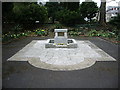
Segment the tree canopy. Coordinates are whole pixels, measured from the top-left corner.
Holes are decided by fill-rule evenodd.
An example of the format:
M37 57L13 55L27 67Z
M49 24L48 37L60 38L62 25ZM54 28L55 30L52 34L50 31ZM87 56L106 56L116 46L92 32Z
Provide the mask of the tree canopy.
M47 7L48 13L48 17L52 17L52 22L54 23L55 18L56 14L57 11L61 8L59 3L57 2L48 2L44 5Z
M27 22L25 23L31 22L40 21L40 23L44 23L46 20L48 13L47 12L47 8L46 8L43 6L37 5L39 4L31 3L14 3L14 6L13 11L15 14L15 20L19 21L17 22L23 22L21 23Z
M56 15L57 20L61 22L60 23L68 25L72 25L79 24L84 22L84 18L81 16L79 12L67 10L68 9L63 9L65 10L58 11Z
M15 2L7 3L9 2L4 2L2 8L3 18L3 22L9 22L24 23L34 23L36 21L40 21L40 23L43 23L47 20L48 16L47 8L45 6L39 5L38 4L34 2L35 3L31 2Z
M91 21L92 18L95 17L98 10L97 4L94 2L82 2L82 4L80 6L80 11L83 17L86 18L86 17Z
M61 2L60 5L66 9L72 11L77 11L79 8L79 2Z

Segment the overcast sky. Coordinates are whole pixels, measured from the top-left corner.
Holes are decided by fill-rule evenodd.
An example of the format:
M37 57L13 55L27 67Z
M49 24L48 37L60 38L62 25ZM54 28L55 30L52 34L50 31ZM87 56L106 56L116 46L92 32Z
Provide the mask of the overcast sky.
M120 0L114 0L116 1L109 0L105 0L107 1L106 6L106 7L109 6L118 6L118 3ZM91 0L95 2L96 2L98 7L100 7L101 0ZM80 0L80 2L86 1L84 0ZM111 1L111 2L110 3L110 1Z
M106 7L109 6L118 6L118 2L120 2L120 0L114 0L116 1L109 0L105 0L107 1L106 6ZM95 2L96 2L98 7L100 7L101 0L91 0ZM48 2L50 0L39 0L37 1L43 2L43 3L47 1ZM80 4L81 3L86 0L80 0ZM75 0L73 0L73 1L74 1ZM111 2L110 3L110 1L111 1Z

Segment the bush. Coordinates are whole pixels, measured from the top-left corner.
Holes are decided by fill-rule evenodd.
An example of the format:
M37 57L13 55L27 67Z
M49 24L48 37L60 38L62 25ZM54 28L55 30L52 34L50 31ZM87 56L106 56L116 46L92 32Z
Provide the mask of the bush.
M117 37L116 35L116 40L119 41L120 41L120 33L118 33Z
M117 36L114 32L99 30L101 31L92 30L90 32L89 30L88 36L100 36L108 38L117 38Z
M97 34L99 33L95 30L91 30L89 33L89 36L100 36L100 34Z
M73 29L69 31L68 30L68 34L71 36L75 36L84 35L83 30L77 29Z
M55 28L58 29L62 28L62 24L55 24Z
M28 31L24 33L23 32L21 33L10 33L10 32L7 34L2 35L2 41L5 42L9 41L13 39L19 38L23 36L28 36L29 33L30 35L30 31Z
M42 29L37 29L35 30L34 30L36 35L41 36L46 36L48 34L47 31L46 31Z
M11 30L15 33L17 33L23 31L23 29L21 25L18 24L14 26Z

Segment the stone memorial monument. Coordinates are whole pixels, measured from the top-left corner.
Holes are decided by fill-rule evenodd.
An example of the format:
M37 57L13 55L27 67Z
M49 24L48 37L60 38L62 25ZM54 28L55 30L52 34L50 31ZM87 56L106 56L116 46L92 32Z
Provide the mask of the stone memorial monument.
M67 29L56 29L54 31L55 32L54 42L56 44L59 45L60 43L61 45L64 44L64 45L67 45ZM59 34L62 34L62 35ZM63 36L62 35L63 35Z
M67 36L67 29L55 29L54 32L55 32L55 36L54 39L48 39L46 45L45 43L45 48L77 48L77 44L75 40L73 39L68 39Z

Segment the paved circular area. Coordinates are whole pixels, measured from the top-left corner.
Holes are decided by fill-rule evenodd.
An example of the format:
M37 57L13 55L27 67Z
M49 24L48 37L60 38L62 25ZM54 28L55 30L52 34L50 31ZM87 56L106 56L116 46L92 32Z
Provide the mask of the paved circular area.
M90 59L89 57L93 58L94 57L102 57L97 53L89 46L83 41L77 41L78 43L78 48L45 48L44 46L45 42L38 41L32 46L37 49L41 49L38 56L40 57L36 58L31 58L30 59L28 62L32 65L39 68L54 70L74 70L86 68L92 66L95 62L95 61ZM32 57L35 57L37 53L33 54L32 55L31 53ZM26 54L27 56L27 53ZM86 58L88 59L85 59Z
M30 58L32 59L28 60L29 63L34 66L38 68L46 69L50 70L59 71L66 71L77 70L87 68L93 65L93 63L94 65L96 61L90 59L82 61L82 62L74 64L75 65L60 65L50 64L40 61L40 59L38 58Z
M29 55L31 58L31 56L34 57L39 57L39 60L48 64L57 65L72 65L77 64L84 61L85 59L83 58L90 58L97 57L101 57L101 55L100 55L94 51L91 47L84 43L86 42L82 41L78 41L78 48L45 48L44 46L45 42L38 41L32 46L35 48L39 50L40 48L41 50L37 52L36 53L36 49L31 55L28 53L31 52L33 52L33 50L29 51L29 52L25 53L25 55Z
M91 66L97 61L115 61L115 59L110 56L99 48L93 44L89 41L77 41L78 47L79 48L45 48L45 44L47 40L33 40L31 43L26 46L21 50L9 59L7 60L14 61L27 61L32 65L36 67L45 69L54 70L74 70L86 68Z

